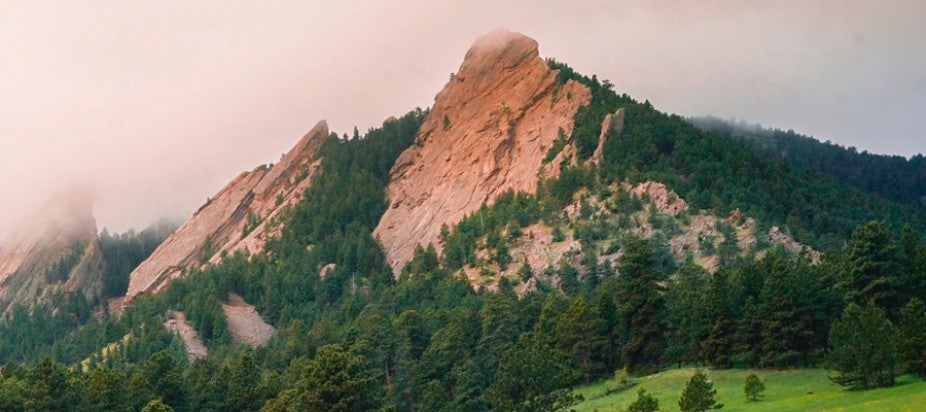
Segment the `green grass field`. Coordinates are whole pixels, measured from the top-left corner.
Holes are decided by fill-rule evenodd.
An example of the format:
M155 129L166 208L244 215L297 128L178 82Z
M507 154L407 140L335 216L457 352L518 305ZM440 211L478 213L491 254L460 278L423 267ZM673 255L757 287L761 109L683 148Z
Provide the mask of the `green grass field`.
M827 371L818 369L789 371L741 370L705 371L717 390L716 401L724 404L723 411L909 411L926 411L926 383L912 376L901 376L894 387L863 391L847 391L829 380ZM614 384L610 380L579 388L574 392L584 396L584 401L574 408L579 412L592 412L623 411L636 397L638 388L642 387L659 399L660 411L679 411L678 402L687 381L696 369L675 369L636 379L636 385L622 392L606 395L606 384ZM746 376L754 371L766 384L764 398L756 402L748 402L742 389Z

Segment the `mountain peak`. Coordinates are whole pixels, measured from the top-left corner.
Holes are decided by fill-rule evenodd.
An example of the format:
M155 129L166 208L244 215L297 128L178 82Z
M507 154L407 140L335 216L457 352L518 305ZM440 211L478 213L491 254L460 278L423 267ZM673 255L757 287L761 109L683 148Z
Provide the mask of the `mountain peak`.
M537 41L525 35L503 29L496 29L477 38L466 54L460 69L460 75L479 73L495 67L506 68L511 68L528 61L539 56L538 45Z
M491 204L499 195L509 191L532 193L536 191L537 177L543 167L545 177L555 177L559 174L560 157L547 165L543 160L559 136L571 136L577 109L590 101L590 89L573 81L557 83L555 72L539 56L537 42L527 36L505 30L496 30L478 38L467 53L458 71L438 94L430 112L420 128L415 145L401 154L392 168L387 194L391 203L374 232L382 243L390 263L396 272L411 258L416 246L432 244L440 251L439 235L442 224L452 225L484 204Z

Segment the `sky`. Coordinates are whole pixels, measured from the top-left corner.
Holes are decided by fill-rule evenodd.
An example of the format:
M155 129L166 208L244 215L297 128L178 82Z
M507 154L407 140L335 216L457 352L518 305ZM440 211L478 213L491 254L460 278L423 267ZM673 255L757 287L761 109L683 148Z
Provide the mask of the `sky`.
M333 131L344 133L380 125L385 118L430 105L477 36L496 28L507 28L538 39L541 55L564 61L582 73L613 81L617 90L669 112L689 116L709 114L788 129L870 152L909 155L926 151L926 134L921 122L926 109L926 2L918 1L502 1L194 1L0 1L0 235L59 188L77 183L95 187L97 225L117 231L143 227L161 217L186 218L238 173L277 159L319 120L326 118Z

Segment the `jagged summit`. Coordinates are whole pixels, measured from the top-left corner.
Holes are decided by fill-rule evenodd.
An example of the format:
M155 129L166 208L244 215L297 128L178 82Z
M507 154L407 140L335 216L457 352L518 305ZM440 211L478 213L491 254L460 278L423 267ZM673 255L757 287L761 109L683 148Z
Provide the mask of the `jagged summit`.
M590 92L587 87L573 81L557 84L556 73L540 58L536 41L524 35L503 30L496 30L477 39L470 48L458 71L436 97L432 109L420 129L415 145L401 154L391 172L387 195L391 202L374 233L382 243L390 263L396 271L410 259L417 244L440 246L437 241L441 225L451 225L508 190L534 192L545 155L558 136L571 136L575 114L579 107L589 102ZM558 175L558 161L553 161L547 173L550 177Z
M321 163L316 157L316 152L330 135L326 121L321 120L301 140L273 166L262 165L248 172L243 172L216 194L157 248L153 254L132 272L126 298L130 301L140 293L153 293L161 290L173 279L181 275L184 269L220 261L223 256L242 250L249 254L262 251L267 239L278 235L281 228L275 218L285 208L298 202Z

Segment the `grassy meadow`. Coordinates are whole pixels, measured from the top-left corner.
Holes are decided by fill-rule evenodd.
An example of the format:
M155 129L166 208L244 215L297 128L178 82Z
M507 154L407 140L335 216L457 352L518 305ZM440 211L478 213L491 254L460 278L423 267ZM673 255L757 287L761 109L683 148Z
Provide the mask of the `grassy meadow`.
M862 391L848 391L828 380L829 372L821 369L804 369L785 371L763 370L706 370L708 377L713 381L717 394L715 399L724 404L723 411L886 411L926 411L926 382L909 375L900 377L894 387ZM608 385L615 386L615 381L607 380L579 388L576 393L583 395L585 400L573 408L579 412L598 412L622 411L636 398L638 388L643 387L659 400L660 411L679 411L678 401L688 380L696 369L689 368L668 370L652 375L634 379L635 386L618 393L606 394ZM748 402L743 389L745 377L754 372L761 378L766 386L763 398L756 402Z

